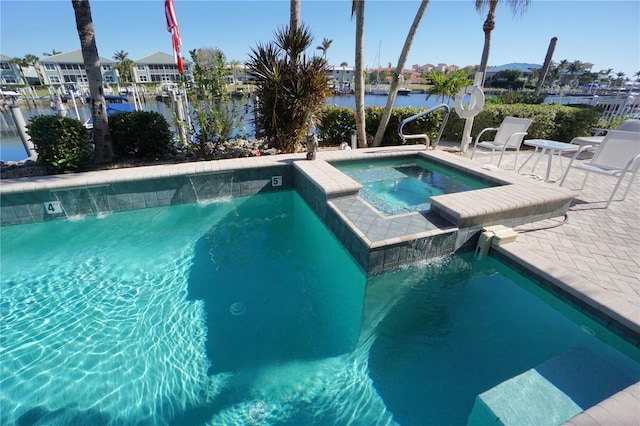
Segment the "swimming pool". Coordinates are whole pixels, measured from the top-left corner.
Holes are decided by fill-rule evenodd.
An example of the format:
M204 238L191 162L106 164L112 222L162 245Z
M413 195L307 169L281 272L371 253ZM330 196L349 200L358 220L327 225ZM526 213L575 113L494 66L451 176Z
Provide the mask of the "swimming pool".
M42 422L48 424L285 424L289 425L466 423L477 395L526 370L576 347L583 347L614 364L634 383L640 376L638 349L544 292L524 276L495 259L474 260L470 255L458 255L374 276L369 279L294 190L194 204L178 205L2 228L2 278L0 375L2 424Z
M495 186L486 181L475 179L468 175L416 157L387 160L339 162L333 163L336 168L364 186L359 195L385 215L395 215L408 212L429 210L430 206L429 198L438 195L467 191Z

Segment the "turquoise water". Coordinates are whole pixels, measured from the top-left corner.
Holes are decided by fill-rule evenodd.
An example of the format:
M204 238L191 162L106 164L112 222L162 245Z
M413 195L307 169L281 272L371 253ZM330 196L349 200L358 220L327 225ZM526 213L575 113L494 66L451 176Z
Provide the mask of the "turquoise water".
M416 211L425 211L430 209L429 197L450 193L461 192L489 187L490 184L472 178L466 175L416 157L415 159L402 159L361 162L363 161L335 163L334 166L361 184L363 188L360 192L361 197L387 216Z
M466 425L476 396L509 379L567 352L583 348L617 367L607 375L616 379L607 384L607 378L599 380L595 388L588 389L584 385L583 395L570 395L577 402L585 401L585 409L640 379L640 350L562 302L507 265L491 257L475 261L472 253L455 256L441 263L409 268L394 273L392 282L385 276L376 277L367 284L389 288L395 282L407 283L406 290L377 328L376 337L369 354L369 374L379 394L398 423L404 425ZM582 365L586 371L593 370L589 365ZM526 401L530 405L536 401Z
M618 366L630 381L640 379L639 350L547 294L526 278L495 259L474 260L471 255L458 255L367 278L355 262L294 191L213 201L206 204L183 205L1 228L0 419L1 424L63 424L288 425L465 424L476 395L522 372L575 347L584 347Z

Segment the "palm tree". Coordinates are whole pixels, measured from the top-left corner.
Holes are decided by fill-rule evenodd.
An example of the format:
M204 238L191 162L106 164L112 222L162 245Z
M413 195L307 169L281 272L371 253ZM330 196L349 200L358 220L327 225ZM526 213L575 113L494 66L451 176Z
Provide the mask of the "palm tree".
M321 45L316 47L316 49L321 50L322 50L323 54L323 57L326 61L327 57L327 51L331 44L332 44L333 40L330 40L326 38L324 38Z
M615 74L617 76L616 83L620 86L622 86L623 81L624 83L624 78L626 75L624 72L620 71Z
M610 68L605 70L606 69L601 70L598 74L604 76L606 80L607 84L607 87L610 86L611 82L611 75L613 71L613 68Z
M365 82L364 65L364 49L363 45L364 35L364 0L353 0L351 18L356 17L355 57L354 83L355 97L355 109L356 127L358 146L362 148L366 147L366 131L365 120L364 97Z
M257 138L264 137L267 143L285 153L294 153L306 138L308 132L330 93L327 76L328 67L326 61L320 56L309 57L302 53L310 47L313 39L309 29L302 24L296 29L283 28L276 33L276 40L267 44L259 43L257 47L252 49L247 66L254 76L256 83L256 118L254 119Z
M559 62L557 66L559 78L559 84L563 84L562 85L566 84L566 78L563 77L566 75L566 71L570 63L567 59L564 59Z
M480 13L484 13L485 10L488 10L487 16L485 22L483 23L484 43L479 72L483 73L482 84L484 84L484 82L489 55L491 40L491 33L495 27L495 11L500 0L475 0L475 9ZM518 12L522 14L527 8L531 0L505 0L509 5L514 15Z
M125 82L129 82L132 81L132 75L133 77L132 69L134 62L128 58L128 53L123 50L114 53L112 58L118 62L114 66L118 72L121 80Z
M558 67L562 70L566 69L568 67L569 63L570 62L566 59L564 59L559 62Z
M77 30L79 36L84 63L84 65L87 75L91 99L91 107L93 122L93 142L95 146L95 158L96 162L101 163L108 162L112 160L114 156L111 139L109 131L107 114L102 83L102 78L100 61L96 44L95 33L91 13L91 9L89 0L72 0L75 15Z
M383 111L379 125L373 141L373 146L379 146L381 142L390 118L392 108L397 96L397 90L401 82L402 71L404 67L413 39L418 28L423 15L429 3L429 0L422 0L419 7L406 39L397 64L392 80L386 105Z
M122 62L127 59L128 59L128 52L123 51L125 50L121 50L116 52L115 52L113 56L113 59L117 61Z
M29 65L26 60L25 58L13 57L15 58L11 59L11 63L17 66L20 73L20 74L23 84L27 84L26 78L24 74L24 68L27 68Z
M446 74L432 71L427 74L427 78L432 81L432 85L427 91L427 98L436 95L443 103L446 97L453 97L460 89L465 87L471 83L467 76L467 73L463 70L459 70L452 73Z
M342 85L344 86L345 69L348 65L348 63L346 62L342 62L340 65L341 68L342 66L341 81Z
M58 50L53 49L51 53L45 52L43 52L42 56L54 56L59 54L63 52L59 51L56 51Z
M572 62L567 66L567 71L570 73L572 85L577 86L577 84L576 75L584 70L584 65L581 61L577 60L576 60Z
M532 86L536 85L538 81L540 78L541 73L541 69L530 69L530 70L529 74L525 76L526 78L526 84Z
M554 85L555 81L559 80L561 74L561 70L558 64L556 64L552 61L550 65L549 69L545 78L545 83L550 86Z
M23 58L14 57L10 62L17 66L19 70L23 83L28 86L29 84L24 74L24 68L32 67L36 68L37 73L40 85L42 85L42 81L39 70L38 71L37 65L39 61L38 57L32 54L28 54Z
M24 59L24 60L27 65L28 66L32 66L36 71L36 72L38 79L40 85L43 85L43 79L41 75L41 71L39 65L39 60L40 58L32 54L27 54Z
M635 73L634 76L636 79L636 81L640 81L640 71L639 71Z

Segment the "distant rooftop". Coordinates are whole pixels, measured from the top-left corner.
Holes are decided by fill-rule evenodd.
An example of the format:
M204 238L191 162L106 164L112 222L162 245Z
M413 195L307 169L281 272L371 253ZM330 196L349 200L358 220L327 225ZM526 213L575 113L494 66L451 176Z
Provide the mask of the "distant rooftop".
M538 64L522 63L511 63L489 68L487 68L486 73L489 74L507 70L516 70L520 71L525 74L529 73L533 70L542 68L542 65Z
M41 63L83 63L84 61L81 50L76 50L67 52L42 58L38 61ZM100 56L100 62L104 64L111 64L115 61Z
M151 54L136 60L134 62L142 64L175 64L174 57L173 55L168 54L161 52L158 52ZM189 64L192 62L184 58L183 60L185 64Z

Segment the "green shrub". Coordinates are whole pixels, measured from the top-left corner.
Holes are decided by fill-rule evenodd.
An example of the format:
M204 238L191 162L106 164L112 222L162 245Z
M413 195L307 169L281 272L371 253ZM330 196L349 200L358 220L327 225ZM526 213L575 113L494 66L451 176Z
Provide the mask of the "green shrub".
M337 146L344 142L350 143L351 132L356 128L356 123L354 110L348 107L328 106L322 110L322 119L320 123L316 123L316 127L319 133L323 145L328 146Z
M529 118L533 120L525 139L549 139L568 142L574 137L588 135L597 124L602 112L600 108L584 105L569 106L526 104L486 104L482 111L474 119L471 136L475 138L479 132L486 128L497 128L507 116ZM318 126L320 137L326 145L338 145L343 142L350 142L350 132L355 128L355 117L352 109L345 107L328 106L321 112L324 116L323 123ZM403 131L406 134L427 134L431 141L435 140L444 115L444 110L438 110L406 125ZM383 137L382 145L398 145L402 143L397 131L401 121L424 110L412 107L393 108L388 126ZM461 141L465 123L452 108L442 136L442 140ZM383 111L383 107L366 107L365 112L366 133L371 136L376 131ZM496 132L488 132L483 136L483 140L492 139ZM410 140L409 143L423 143L423 140Z
M117 113L109 117L109 129L111 136L113 145L114 153L119 156L128 155L132 155L139 158L160 156L171 151L173 144L172 136L169 125L163 115L157 112L145 111L135 111L128 113Z
M527 94L520 93L514 92L505 92L507 93L502 93L492 96L486 96L486 102L490 104L543 104L545 97L541 95Z
M94 154L90 139L89 132L78 119L53 115L42 115L31 118L27 130L38 154L38 164L45 166L50 173L65 173L85 169L94 164Z
M556 129L555 133L552 139L560 141L569 141L577 136L591 136L594 128L598 127L598 123L599 119L602 115L603 110L599 107L595 107L586 105L573 105L563 108L559 108L555 117Z
M548 139L566 142L570 142L573 137L588 135L596 125L602 113L600 108L585 105L575 106L547 105L515 104L486 104L481 112L474 119L471 135L474 139L484 128L498 128L506 116L520 117L532 119L532 123L524 139ZM445 128L443 139L454 141L461 141L465 120L458 117L454 110L451 114ZM496 132L487 132L481 140L490 140Z
M344 142L350 143L351 133L356 127L354 111L347 107L327 106L322 111L322 123L317 125L320 138L325 146L336 146ZM382 146L402 144L402 141L397 132L400 124L403 120L425 110L413 107L393 108L383 139ZM403 130L404 134L427 134L432 141L437 135L443 115L441 110L421 117L405 126ZM367 135L373 135L377 130L383 111L383 107L366 107L365 112L365 125ZM424 143L424 140L417 139L408 141L413 144Z

